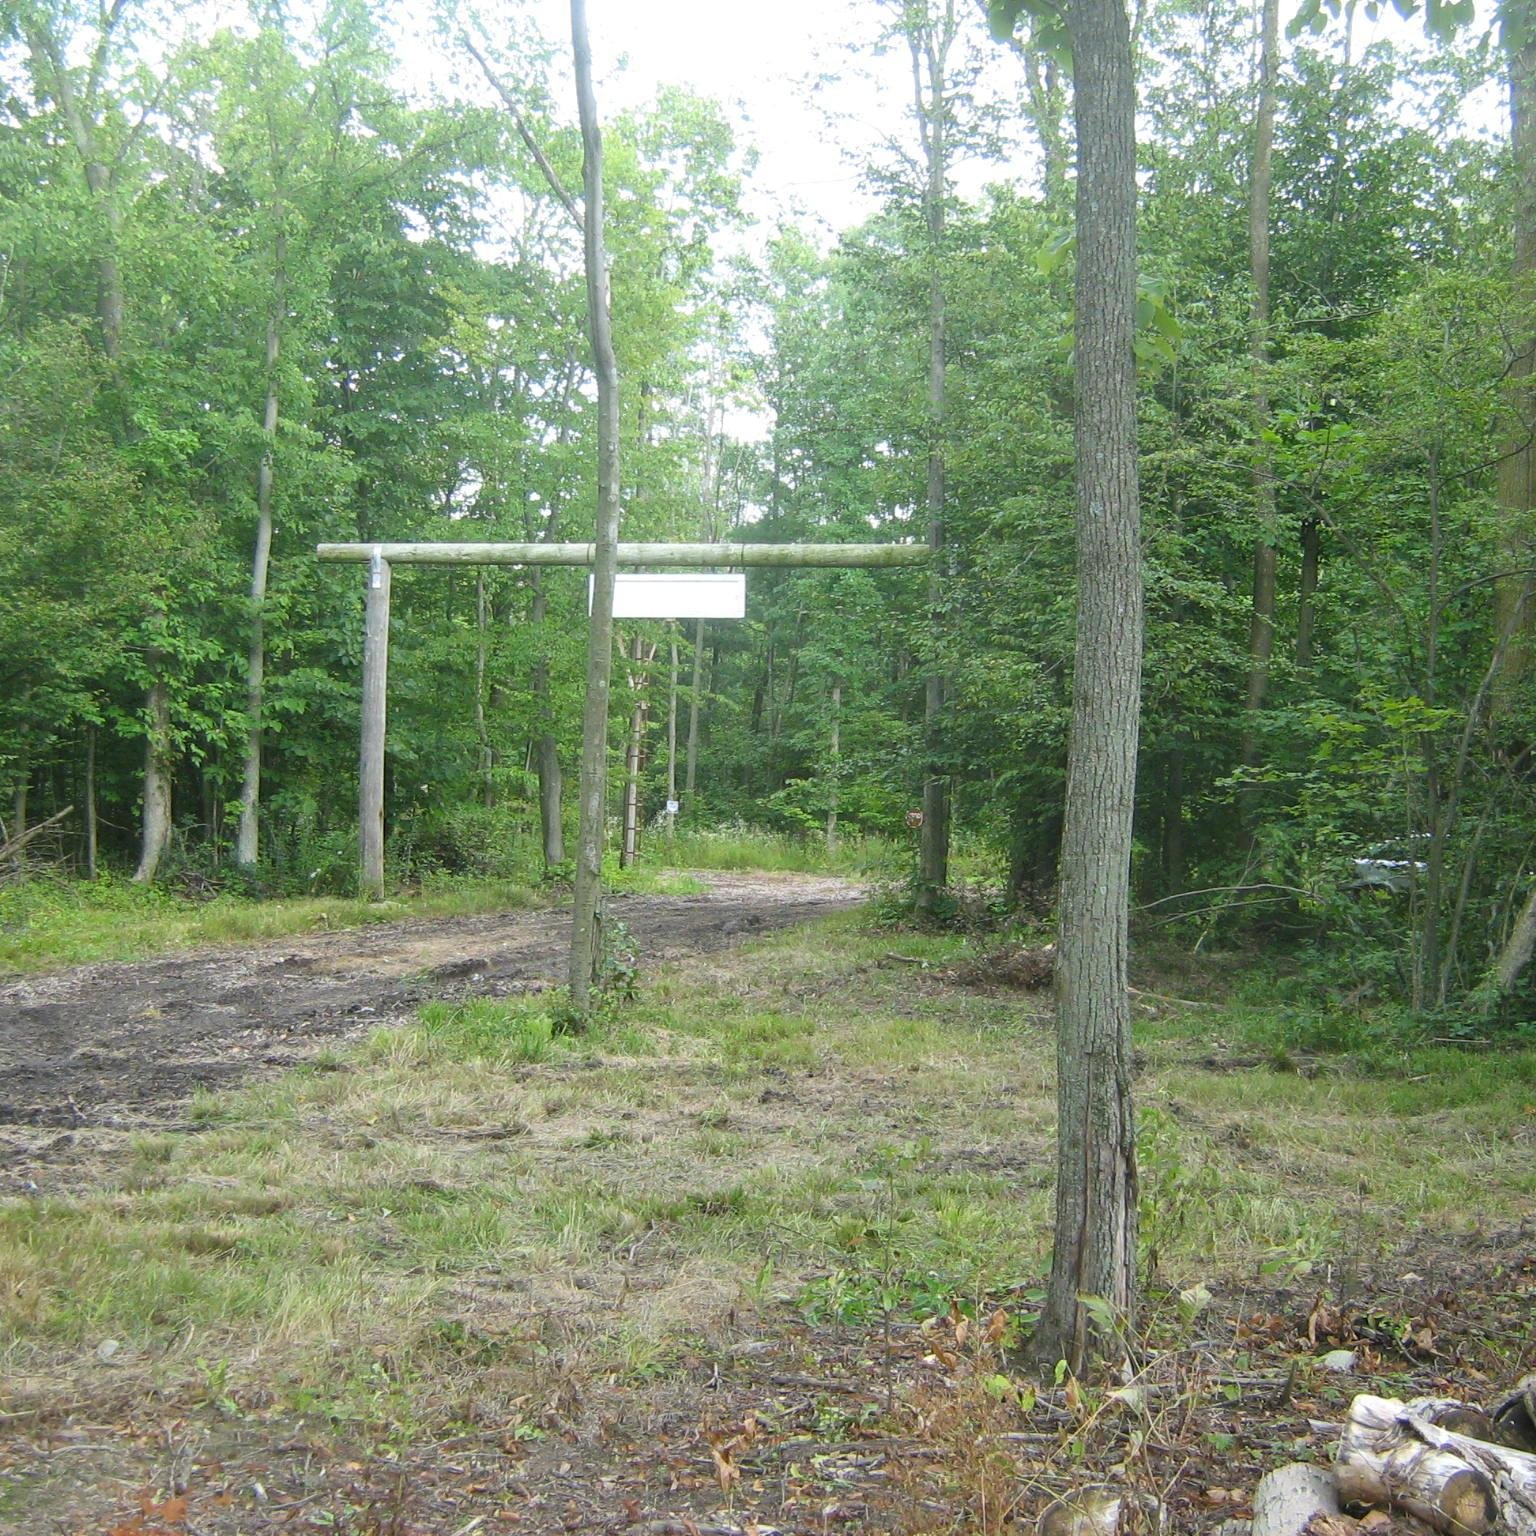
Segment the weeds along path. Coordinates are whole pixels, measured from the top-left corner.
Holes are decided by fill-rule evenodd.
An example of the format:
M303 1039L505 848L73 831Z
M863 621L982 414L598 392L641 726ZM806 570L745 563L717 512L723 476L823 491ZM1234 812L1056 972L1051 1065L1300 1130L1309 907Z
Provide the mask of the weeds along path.
M569 914L563 906L540 911L412 921L297 937L255 947L186 953L142 963L96 965L0 984L0 1190L26 1182L25 1167L72 1151L91 1133L180 1127L193 1094L293 1065L320 1049L402 1020L425 999L508 995L540 990L564 976ZM626 926L645 968L852 906L859 887L837 878L790 874L706 875L708 892L686 896L614 896L610 914Z

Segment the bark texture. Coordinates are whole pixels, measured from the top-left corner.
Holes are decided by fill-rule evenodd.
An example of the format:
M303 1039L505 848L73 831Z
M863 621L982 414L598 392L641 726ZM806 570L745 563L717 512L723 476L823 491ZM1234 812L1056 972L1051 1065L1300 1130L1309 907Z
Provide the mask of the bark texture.
M924 728L927 759L923 781L917 910L931 914L947 883L950 807L949 781L944 769L942 732L947 687L938 643L942 621L942 594L939 555L945 540L946 307L942 264L945 227L948 139L947 63L957 28L953 0L945 0L931 10L925 5L921 23L909 22L908 41L911 56L915 110L925 159L926 179L923 201L927 235L929 322L929 359L927 393L929 445L926 486L929 548L935 556L929 570L928 595L935 650L925 682Z
M607 777L606 762L613 637L613 598L619 526L619 420L618 375L612 337L602 183L602 145L593 86L585 0L571 0L572 40L583 148L584 202L583 228L589 327L598 397L598 497L581 768L579 791L579 819L569 983L572 1005L581 1011L588 1006L592 983L601 958L600 905Z
M273 499L275 446L279 404L277 376L284 302L286 240L280 231L275 239L273 306L268 318L265 352L266 383L262 422L263 443L257 478L257 527L253 556L250 594L252 606L251 633L247 673L247 715L249 720L236 847L236 864L248 867L257 863L259 852L259 811L263 745L264 670L265 666L264 631L265 605L273 537Z
M162 675L149 688L146 704L146 741L141 854L134 876L135 882L148 883L153 881L170 839L172 824L172 781L174 754L168 686Z
M1511 573L1494 584L1494 636L1509 638L1503 649L1493 695L1494 717L1507 716L1530 670L1533 583L1525 571L1532 564L1533 542L1531 520L1536 504L1536 402L1532 399L1536 376L1536 334L1519 335L1508 369L1511 397L1508 436L1499 465L1497 480L1500 566ZM1512 285L1519 305L1528 306L1536 277L1536 35L1523 6L1505 6L1503 37L1509 72L1509 105L1515 197Z
M1056 971L1058 1030L1058 1159L1053 1263L1036 1345L1046 1359L1065 1359L1073 1369L1111 1341L1116 1321L1133 1313L1136 1281L1137 1183L1131 1080L1127 939L1132 818L1138 733L1143 617L1133 344L1136 293L1134 97L1129 26L1122 0L1070 0L1078 154L1076 307L1077 613L1072 721L1061 863L1059 952Z
M1272 453L1264 435L1269 420L1270 286L1270 221L1275 113L1275 78L1278 64L1279 0L1262 0L1255 139L1250 177L1249 218L1250 257L1253 291L1250 324L1252 378L1252 478L1254 511L1257 528L1253 557L1252 603L1246 702L1250 717L1241 745L1241 762L1251 766L1258 757L1258 734L1253 716L1262 708L1267 693L1274 638L1277 573L1276 538L1276 503Z

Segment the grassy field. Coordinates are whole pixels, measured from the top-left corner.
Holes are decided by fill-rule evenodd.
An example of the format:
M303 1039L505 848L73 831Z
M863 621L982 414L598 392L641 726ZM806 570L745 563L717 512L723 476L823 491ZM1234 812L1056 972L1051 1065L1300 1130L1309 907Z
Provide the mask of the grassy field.
M0 1412L21 1420L111 1396L226 1423L308 1422L378 1455L485 1430L536 1442L560 1419L560 1393L641 1388L734 1341L826 1327L860 1338L1004 1305L1026 1317L1048 1253L1054 1050L1047 996L958 986L949 968L972 950L958 939L882 931L852 913L650 975L585 1034L561 1034L546 999L426 1004L413 1025L235 1094L199 1098L188 1134L138 1133L114 1157L0 1209ZM1455 1247L1469 1231L1513 1222L1536 1206L1536 1052L1419 1048L1333 1056L1288 1051L1264 1009L1221 1001L1221 961L1198 976L1156 976L1137 997L1144 1245L1158 1295L1206 1285L1348 1287L1415 1233Z
M103 961L133 961L183 949L242 945L309 933L411 919L438 919L526 909L550 903L561 891L533 879L432 879L377 903L339 896L263 899L227 894L197 900L162 887L143 888L124 881L79 882L38 881L0 889L0 978ZM703 881L685 872L648 864L625 870L614 868L604 876L610 889L633 894L684 895L704 890Z

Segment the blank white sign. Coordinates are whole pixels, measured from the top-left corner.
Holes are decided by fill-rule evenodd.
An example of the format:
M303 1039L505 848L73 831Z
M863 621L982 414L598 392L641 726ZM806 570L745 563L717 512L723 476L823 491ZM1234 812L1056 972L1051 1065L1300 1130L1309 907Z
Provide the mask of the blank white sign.
M671 618L740 619L745 613L745 573L677 573L621 573L617 575L614 596L614 618ZM589 612L594 580L589 576Z

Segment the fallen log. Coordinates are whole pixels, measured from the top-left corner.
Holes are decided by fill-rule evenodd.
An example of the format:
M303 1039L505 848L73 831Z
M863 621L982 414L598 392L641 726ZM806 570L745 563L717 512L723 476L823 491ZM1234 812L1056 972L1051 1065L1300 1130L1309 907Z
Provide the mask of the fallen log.
M0 861L15 861L25 847L46 831L58 825L73 813L74 808L72 804L61 811L15 835L8 840L0 841Z
M1536 1456L1443 1428L1436 1419L1466 1412L1463 1405L1446 1400L1424 1399L1409 1403L1361 1394L1352 1403L1335 1464L1335 1477L1342 1502L1402 1510L1446 1536L1480 1536L1501 1526L1508 1536L1536 1536Z
M1291 1463L1265 1474L1259 1481L1252 1499L1251 1536L1301 1536L1316 1515L1339 1516L1341 1507L1333 1475L1328 1469L1305 1463Z

